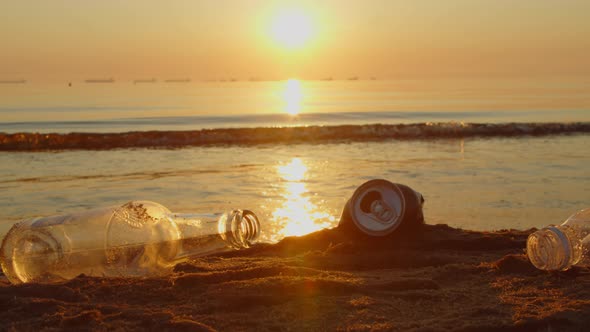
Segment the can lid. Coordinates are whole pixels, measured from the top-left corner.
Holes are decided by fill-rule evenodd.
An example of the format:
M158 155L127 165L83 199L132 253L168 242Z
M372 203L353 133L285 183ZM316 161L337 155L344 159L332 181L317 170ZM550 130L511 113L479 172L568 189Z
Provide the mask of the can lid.
M354 193L350 201L350 205L352 219L356 226L362 231L370 235L379 236L384 236L394 231L401 223L404 215L406 202L403 193L395 184L383 179L376 179L367 182L360 186Z

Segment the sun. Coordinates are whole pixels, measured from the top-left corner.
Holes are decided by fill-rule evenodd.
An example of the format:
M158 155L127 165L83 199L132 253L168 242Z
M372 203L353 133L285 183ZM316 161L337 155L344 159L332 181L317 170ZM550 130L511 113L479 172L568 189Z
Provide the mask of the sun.
M297 49L303 47L311 38L314 32L314 27L310 16L300 9L290 8L292 9L284 9L277 14L272 22L271 33L273 38L276 43L288 49Z

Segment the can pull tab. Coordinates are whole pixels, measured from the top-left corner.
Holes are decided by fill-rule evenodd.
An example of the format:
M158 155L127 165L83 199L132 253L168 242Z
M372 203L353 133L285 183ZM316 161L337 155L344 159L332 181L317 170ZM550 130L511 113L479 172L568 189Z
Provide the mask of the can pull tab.
M387 205L381 200L376 200L371 203L371 214L373 214L380 222L385 223L389 222L392 218L396 216L396 211Z
M377 220L383 223L388 223L398 215L394 209L381 200L376 200L371 203L371 214L375 216Z
M397 217L397 211L383 200L383 197L379 191L371 191L365 194L361 202L361 210L366 213L371 215L377 221L381 223L385 224L389 223Z

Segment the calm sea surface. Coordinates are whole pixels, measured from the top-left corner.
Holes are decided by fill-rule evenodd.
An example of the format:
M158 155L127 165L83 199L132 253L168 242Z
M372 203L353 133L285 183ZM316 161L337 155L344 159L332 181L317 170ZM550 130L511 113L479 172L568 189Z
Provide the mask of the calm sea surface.
M28 217L78 211L97 206L120 204L133 199L154 200L177 212L218 212L233 208L253 209L261 217L264 240L273 241L287 235L301 235L325 227L335 226L344 203L358 185L371 178L384 178L411 186L426 197L425 212L427 222L480 230L511 228L523 229L558 222L579 209L590 206L590 134L559 135L561 136L451 139L311 144L269 144L245 147L240 146L192 147L177 149L119 149L102 151L0 152L0 236L16 221ZM479 81L326 81L151 83L135 84L123 82L97 84L38 84L0 85L0 132L116 132L158 130L187 130L207 128L388 123L457 122L495 123L516 122L590 122L590 80L559 80L541 83L528 80L501 80Z

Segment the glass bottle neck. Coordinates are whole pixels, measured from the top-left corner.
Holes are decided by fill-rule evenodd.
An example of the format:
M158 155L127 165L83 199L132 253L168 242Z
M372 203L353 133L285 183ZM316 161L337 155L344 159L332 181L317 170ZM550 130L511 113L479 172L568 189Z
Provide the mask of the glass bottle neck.
M225 213L215 214L171 213L170 217L178 228L180 247L174 260L183 260L189 257L201 256L225 250L246 248L255 243L259 235L260 229L258 218L253 212L246 210L233 210Z

